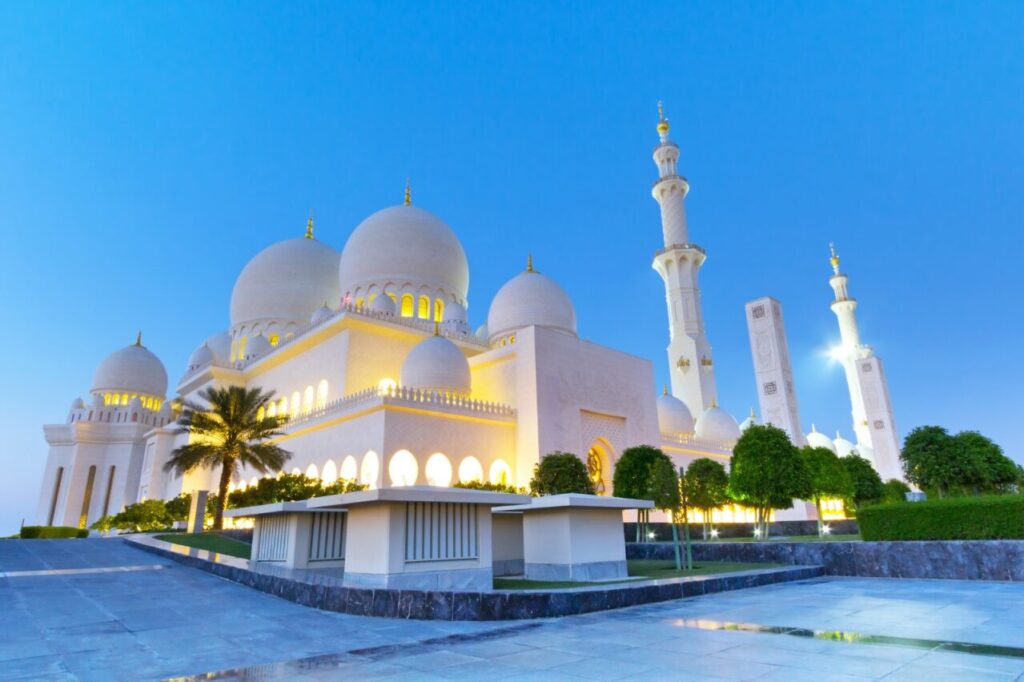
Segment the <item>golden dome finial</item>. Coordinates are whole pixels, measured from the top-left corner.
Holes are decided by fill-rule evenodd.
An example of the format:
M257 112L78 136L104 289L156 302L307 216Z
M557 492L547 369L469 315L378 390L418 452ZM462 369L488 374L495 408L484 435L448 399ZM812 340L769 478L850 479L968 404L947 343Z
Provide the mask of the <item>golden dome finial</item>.
M717 397L713 397L712 400L711 404L711 408L718 408L717 399Z
M830 263L832 267L835 274L839 274L840 259L836 251L835 247L834 242L829 242L830 254Z
M663 103L659 99L658 104L659 121L656 128L659 135L663 140L666 138L669 131L669 124L664 114Z
M409 178L407 177L406 181L404 197L403 206L411 206L411 187Z
M142 346L141 339L141 331L137 331L137 337L134 345L137 346Z
M532 253L528 253L527 272L534 272Z
M305 233L305 239L313 239L313 231L314 227L313 218L313 212L311 208L310 210Z

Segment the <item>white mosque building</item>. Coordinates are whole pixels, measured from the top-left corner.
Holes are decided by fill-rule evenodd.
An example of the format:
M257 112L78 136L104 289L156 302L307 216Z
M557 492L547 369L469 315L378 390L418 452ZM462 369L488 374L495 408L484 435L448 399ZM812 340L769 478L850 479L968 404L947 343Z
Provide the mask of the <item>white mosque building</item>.
M50 449L36 515L38 524L84 526L133 502L216 487L219 471L199 470L181 477L163 470L171 452L190 437L173 429L182 401L195 401L207 386L256 386L276 392L270 414L287 415L280 445L292 453L287 469L329 481L346 477L376 487L422 484L446 486L458 481L483 480L526 486L536 461L557 449L581 455L601 493L611 493L613 465L626 447L656 443L681 466L698 457L712 457L726 464L741 430L735 419L717 406L713 360L701 313L698 273L705 260L705 250L689 241L684 202L690 186L677 171L678 150L661 115L654 158L659 174L652 193L660 207L664 247L654 255L653 267L664 280L668 308L671 391L656 395L652 362L579 338L573 303L560 285L530 263L500 289L488 307L486 322L474 331L468 324L469 263L457 236L438 216L412 204L408 186L404 203L374 212L352 231L341 253L315 238L311 217L304 236L272 244L254 256L238 276L231 297L229 326L197 345L169 400L166 368L140 339L108 356L95 371L90 400L74 399L64 423L43 426ZM233 487L255 484L259 473L243 470ZM852 350L851 360L869 362L863 351Z

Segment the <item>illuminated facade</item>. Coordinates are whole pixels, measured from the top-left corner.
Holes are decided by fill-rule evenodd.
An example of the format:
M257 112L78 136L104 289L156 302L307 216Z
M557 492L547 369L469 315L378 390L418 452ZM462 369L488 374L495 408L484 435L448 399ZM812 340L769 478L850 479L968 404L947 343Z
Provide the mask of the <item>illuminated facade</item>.
M671 391L655 396L652 362L579 338L573 301L555 280L534 268L531 260L497 292L477 330L469 325L469 262L455 233L435 215L413 204L407 187L404 203L375 212L353 230L341 252L315 238L312 217L303 236L269 245L249 261L235 281L226 328L207 337L192 353L169 401L165 367L140 341L107 357L96 372L90 405L76 399L65 423L44 426L50 450L37 512L38 523L83 526L132 502L216 487L219 471L199 470L180 477L163 470L172 451L188 440L174 426L181 401L195 401L206 386L250 386L275 391L267 415L286 417L279 445L293 454L285 469L330 481L353 478L373 487L450 484L471 479L526 486L541 455L556 450L578 453L600 492L611 493L613 466L624 449L638 444L658 443L679 467L700 456L727 463L740 430L736 420L717 405L712 358L701 314L697 274L705 259L704 250L690 243L683 204L690 185L677 173L678 147L668 139L668 121L661 116L654 156L659 174L653 193L661 208L662 244L652 263L664 281L669 314ZM261 474L244 469L231 484L235 488L256 484Z

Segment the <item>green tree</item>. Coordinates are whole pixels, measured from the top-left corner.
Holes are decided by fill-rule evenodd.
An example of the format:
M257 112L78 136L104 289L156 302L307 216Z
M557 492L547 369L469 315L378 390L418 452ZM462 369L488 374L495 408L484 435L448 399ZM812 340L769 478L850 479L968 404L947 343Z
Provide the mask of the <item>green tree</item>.
M862 504L877 502L882 499L884 492L883 483L879 475L869 461L855 452L840 459L851 481L852 487L851 499L853 507L857 510Z
M1004 455L1001 447L977 431L962 431L953 436L954 445L960 450L960 457L971 462L982 471L974 492L991 493L1005 493L1013 490L1018 479L1018 469L1016 463Z
M531 492L535 495L552 495L568 493L594 494L593 483L590 479L585 465L581 459L572 453L557 451L546 454L534 467L533 477L530 482Z
M795 498L809 498L810 487L806 468L798 450L790 441L788 435L779 428L766 424L750 426L741 436L733 448L730 468L729 485L732 496L755 511L756 523L762 537L767 539L771 510L789 508Z
M191 495L187 493L182 493L176 497L166 501L165 504L167 511L175 521L180 521L187 520L191 505Z
M329 484L322 483L319 479L300 474L284 474L274 477L259 479L256 485L229 493L227 508L239 508L279 502L303 500L315 497L346 493L365 489L366 485L347 479L339 479Z
M906 438L900 455L907 480L928 492L936 494L940 498L953 494L961 494L967 489L982 484L985 480L983 463L973 455L973 451L958 446L957 442L944 428L937 426L922 426L912 430Z
M671 460L667 455L659 452L659 456L652 460L649 467L646 486L647 496L654 504L655 508L663 510L668 514L672 532L674 553L677 571L682 568L678 527L680 515L683 510L683 498L679 477ZM687 555L687 567L692 568L692 556L688 550Z
M699 458L692 461L686 469L684 479L684 488L687 505L701 511L702 517L702 527L703 539L707 539L710 528L710 517L713 510L724 505L729 501L728 490L729 479L727 470L721 463L707 458Z
M210 386L199 395L209 405L208 409L193 403L186 403L175 433L190 435L189 443L173 450L164 468L181 475L202 467L221 468L213 525L217 531L223 527L223 514L229 483L240 465L261 473L280 470L291 455L279 446L268 442L284 434L278 429L284 422L284 416L265 416L274 395L273 391L235 386L220 388Z
M853 484L845 466L836 453L826 448L806 446L800 450L807 473L809 486L810 498L814 503L817 511L817 523L819 536L823 535L824 524L822 518L821 505L822 499L837 498L845 500L853 494Z
M910 492L911 488L904 482L898 479L891 479L882 484L883 492L881 498L881 502L885 503L906 502L906 493Z
M667 457L660 449L647 445L640 445L626 449L615 464L613 476L613 492L618 497L637 499L651 499L649 489L651 465L661 457ZM649 523L649 510L637 510L636 541L640 542L645 537L646 529Z

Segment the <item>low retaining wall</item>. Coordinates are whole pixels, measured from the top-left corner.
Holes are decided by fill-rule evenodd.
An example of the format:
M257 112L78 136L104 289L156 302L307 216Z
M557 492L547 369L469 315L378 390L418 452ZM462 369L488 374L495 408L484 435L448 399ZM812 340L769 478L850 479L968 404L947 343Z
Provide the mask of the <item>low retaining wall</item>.
M823 542L693 543L693 557L699 561L729 561L822 566L826 575L899 578L1024 581L1024 541L912 541L890 542ZM672 545L663 543L627 543L627 559L670 559L673 555Z
M779 521L770 524L769 535L778 537L818 535L817 520L808 521ZM720 538L749 538L753 536L754 523L723 523L713 524ZM835 521L827 521L832 533L838 535L855 535L859 533L857 522L853 518ZM648 523L650 531L654 533L653 543L670 541L672 536L670 524L663 522ZM636 537L636 524L632 522L624 523L624 529L626 542L633 542ZM702 539L703 526L699 523L689 523L691 538Z
M465 592L356 588L341 586L340 580L308 572L303 579L252 571L245 560L212 561L201 557L203 550L190 550L187 554L158 546L147 538L147 542L124 540L139 548L296 603L311 607L354 615L429 620L491 621L558 617L672 600L700 595L820 577L823 571L817 566L799 566L734 573L603 586L589 586L570 590Z

